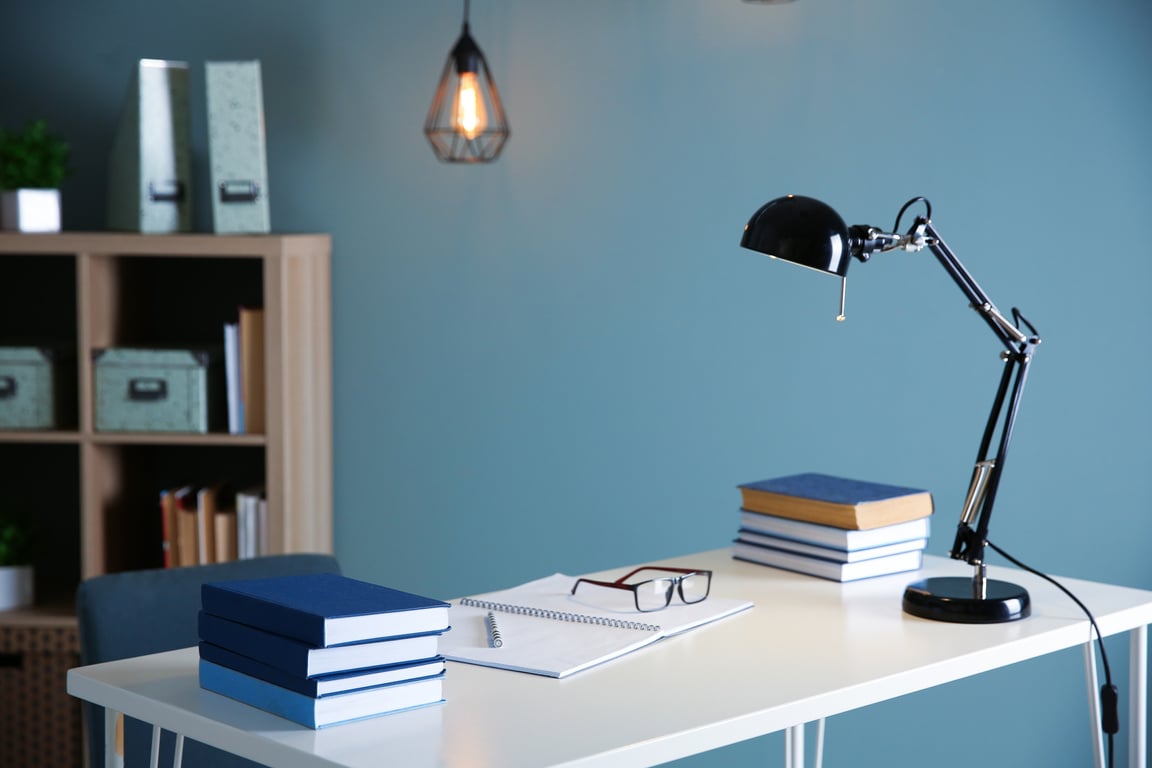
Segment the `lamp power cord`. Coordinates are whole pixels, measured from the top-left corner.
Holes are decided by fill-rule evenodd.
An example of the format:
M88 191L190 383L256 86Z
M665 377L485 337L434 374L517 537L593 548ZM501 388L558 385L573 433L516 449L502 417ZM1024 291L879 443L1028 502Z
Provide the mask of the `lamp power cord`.
M1110 666L1100 630L1093 615L1086 605L1067 588L1052 577L1018 560L990 541L986 541L986 545L1017 567L1041 578L1055 586L1073 601L1087 617L1094 632L1105 678L1105 682L1100 691L1101 717L1101 729L1107 737L1107 766L1114 765L1114 738L1119 729L1118 701L1119 697L1117 686L1113 684Z

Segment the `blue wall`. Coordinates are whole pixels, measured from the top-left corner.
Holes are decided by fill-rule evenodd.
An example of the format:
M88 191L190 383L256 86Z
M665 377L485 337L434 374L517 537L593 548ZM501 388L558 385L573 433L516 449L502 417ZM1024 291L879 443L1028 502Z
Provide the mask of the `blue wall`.
M787 192L820 196L854 222L889 226L906 198L927 195L943 236L1004 311L1018 305L1042 334L992 532L994 541L1040 569L1151 588L1152 488L1149 213L1152 208L1152 11L1144 0L979 0L927 3L910 0L803 0L779 6L728 0L476 0L471 24L504 94L514 133L501 160L489 167L438 164L420 130L443 60L459 30L460 2L202 0L178 2L14 0L0 14L0 124L43 116L75 142L77 174L66 186L66 229L100 228L105 159L134 58L187 59L199 99L204 60L259 58L263 64L275 230L332 232L334 239L336 543L349 574L443 597L495 588L556 571L581 572L726 545L735 531L738 482L808 469L931 488L944 532L955 518L998 373L997 344L929 254L889 254L853 268L846 324L835 324L837 283L738 248L741 227L760 203ZM1085 765L1089 747L1078 650L833 719L827 749L829 763L877 766ZM685 762L712 766L778 759L776 736ZM194 133L201 171L206 151L201 101ZM1125 673L1125 644L1111 645L1118 674ZM930 548L942 554L950 542L939 533Z

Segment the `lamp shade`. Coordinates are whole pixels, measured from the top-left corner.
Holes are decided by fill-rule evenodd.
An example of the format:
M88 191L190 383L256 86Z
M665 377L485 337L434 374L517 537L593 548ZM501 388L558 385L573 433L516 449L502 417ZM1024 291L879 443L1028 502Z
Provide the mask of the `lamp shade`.
M741 243L743 247L810 268L844 277L847 273L851 252L848 227L836 211L826 204L811 197L789 195L767 202L752 216L745 228Z

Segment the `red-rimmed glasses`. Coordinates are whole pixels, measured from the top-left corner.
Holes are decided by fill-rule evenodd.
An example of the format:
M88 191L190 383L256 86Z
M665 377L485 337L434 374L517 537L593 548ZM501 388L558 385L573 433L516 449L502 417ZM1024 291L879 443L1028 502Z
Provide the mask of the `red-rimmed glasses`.
M571 594L575 594L579 586L584 583L602 587L632 591L635 606L638 611L647 612L662 610L670 604L675 592L685 604L701 602L708 597L712 574L710 570L652 566L638 567L613 582L582 578L578 578L572 588ZM644 571L653 571L679 574L674 576L660 576L633 583L626 583L629 579Z

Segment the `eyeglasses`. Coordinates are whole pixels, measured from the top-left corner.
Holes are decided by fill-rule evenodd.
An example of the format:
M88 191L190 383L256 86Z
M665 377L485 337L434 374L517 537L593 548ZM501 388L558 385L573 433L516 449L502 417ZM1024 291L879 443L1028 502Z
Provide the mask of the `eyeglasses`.
M572 588L571 594L575 594L578 588L582 583L622 590L632 591L636 609L642 612L649 612L664 609L670 604L674 592L678 593L681 600L687 604L700 602L707 598L710 590L712 571L704 570L668 567L646 566L637 568L614 581L606 581L578 578ZM629 579L643 571L653 571L670 572L682 575L656 577L633 583L625 583Z

